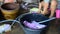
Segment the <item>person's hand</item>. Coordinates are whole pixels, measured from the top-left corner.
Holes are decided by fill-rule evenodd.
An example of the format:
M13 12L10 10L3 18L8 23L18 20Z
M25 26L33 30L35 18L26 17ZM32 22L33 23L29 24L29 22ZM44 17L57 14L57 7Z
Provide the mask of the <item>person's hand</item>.
M38 10L38 13L41 13L42 10Z
M45 15L48 14L48 11L41 11L41 14Z
M41 14L45 15L45 12L43 11L41 11Z
M44 12L41 10L39 10L39 14L40 13L44 15Z
M44 15L44 12L42 10L41 13L42 14Z

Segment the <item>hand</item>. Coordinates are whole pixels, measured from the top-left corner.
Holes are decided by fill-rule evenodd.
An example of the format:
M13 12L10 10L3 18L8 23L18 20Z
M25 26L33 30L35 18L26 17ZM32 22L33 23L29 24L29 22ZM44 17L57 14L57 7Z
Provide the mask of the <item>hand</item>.
M41 13L41 9L40 11L39 9L37 13Z
M41 14L45 15L49 13L48 11L41 11Z
M45 15L45 12L43 11L41 11L41 14Z
M38 11L42 14L43 14L45 13L41 10Z

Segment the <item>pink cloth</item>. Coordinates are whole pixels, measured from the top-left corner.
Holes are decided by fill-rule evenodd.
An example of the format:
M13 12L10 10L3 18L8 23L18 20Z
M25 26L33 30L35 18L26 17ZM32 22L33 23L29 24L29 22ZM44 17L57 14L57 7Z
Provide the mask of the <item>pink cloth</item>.
M56 10L56 18L60 18L60 10L58 10L60 9Z
M38 22L32 21L32 23L30 23L26 21L24 21L24 25L28 27L28 28L35 29L41 29L45 27L46 27L46 25L40 24L36 23Z

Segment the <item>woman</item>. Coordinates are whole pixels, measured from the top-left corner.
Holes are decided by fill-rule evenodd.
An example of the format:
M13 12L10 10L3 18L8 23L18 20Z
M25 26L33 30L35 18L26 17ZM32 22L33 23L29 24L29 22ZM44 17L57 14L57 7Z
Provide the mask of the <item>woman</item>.
M54 15L57 3L57 1L55 0L44 0L43 1L39 3L39 12L40 12L44 15L48 14L48 10L49 2L51 1L51 7L50 5L51 13L49 17L50 18L54 16L52 15ZM43 12L41 9L42 5L43 7ZM40 1L41 1L42 0L40 0Z

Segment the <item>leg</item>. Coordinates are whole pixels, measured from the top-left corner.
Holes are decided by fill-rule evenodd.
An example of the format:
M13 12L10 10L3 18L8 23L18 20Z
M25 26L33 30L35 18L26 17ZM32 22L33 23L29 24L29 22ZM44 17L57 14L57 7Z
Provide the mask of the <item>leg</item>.
M46 15L48 13L47 8L48 10L49 2L51 0L44 0L44 3L43 8L44 6L43 10L43 14Z
M52 15L54 15L57 3L57 1L56 0L52 0L51 3L51 8L50 6L51 10L51 13L49 17L50 18L54 16Z

